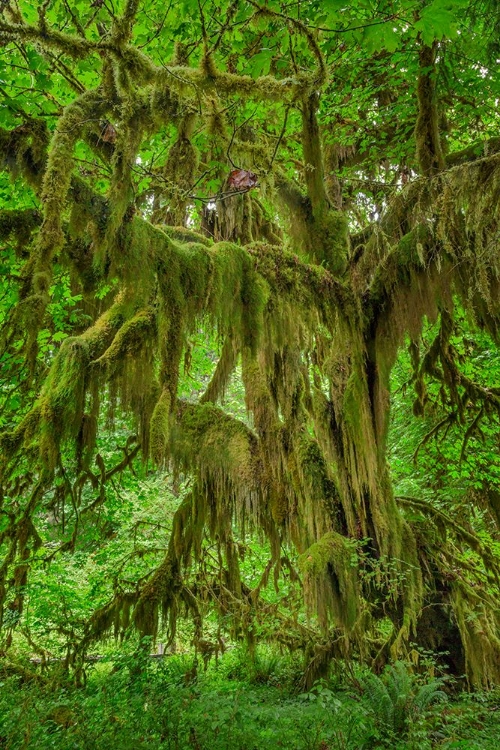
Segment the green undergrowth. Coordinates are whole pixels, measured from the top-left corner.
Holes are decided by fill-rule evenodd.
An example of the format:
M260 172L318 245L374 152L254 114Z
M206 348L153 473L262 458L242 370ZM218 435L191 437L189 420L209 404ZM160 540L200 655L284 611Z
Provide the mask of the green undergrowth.
M85 687L79 689L54 681L54 674L31 679L10 674L5 664L0 673L0 747L12 750L54 748L58 750L135 750L140 748L174 750L355 750L378 748L401 750L453 749L496 750L500 736L500 711L497 704L497 693L447 696L448 687L443 680L414 677L402 663L396 663L379 678L350 667L328 681L320 681L309 693L300 692L301 665L297 659L270 649L259 649L252 655L242 648L230 649L204 672L190 654L169 655L161 659L150 659L147 648L127 653L123 650L91 666Z

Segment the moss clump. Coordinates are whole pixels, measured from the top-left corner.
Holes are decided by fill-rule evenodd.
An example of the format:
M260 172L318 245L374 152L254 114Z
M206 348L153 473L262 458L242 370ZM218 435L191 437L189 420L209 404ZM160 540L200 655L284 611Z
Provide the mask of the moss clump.
M151 417L150 426L150 438L151 454L155 462L159 465L163 464L168 455L171 408L171 399L169 389L164 389L161 394L155 406Z
M65 438L75 438L80 430L84 409L85 385L85 379L89 361L89 349L86 342L73 338L68 338L63 343L40 395L40 452L42 460L49 469L53 470L58 462L60 442Z
M20 210L4 210L0 211L0 239L5 240L14 235L17 243L17 252L20 253L26 246L30 240L33 232L41 223L41 216L38 210L34 209L24 209Z
M160 228L169 238L178 243L194 243L203 244L207 247L211 247L213 245L213 241L202 234L198 232L183 226L174 226L162 225Z
M154 219L156 223L162 222L173 226L180 226L185 224L187 207L190 200L189 192L196 181L196 174L199 158L198 153L191 140L197 119L196 110L184 116L179 124L177 138L169 151L167 160L159 175L162 181L162 191L165 197L165 207L155 210Z
M471 585L458 578L452 588L451 599L454 613L464 648L467 678L470 685L480 686L486 689L490 689L498 685L498 676L500 672L500 651L499 620L497 608L491 602L479 595Z
M348 633L353 629L360 611L360 591L356 566L353 562L354 547L344 536L334 532L329 532L305 551L299 558L299 565L304 577L306 599L309 603L310 610L316 612L324 628L332 620L334 625L345 628Z
M180 405L176 427L171 430L171 454L174 461L184 468L195 467L204 482L214 487L225 488L233 497L248 498L254 493L258 495L258 484L260 472L260 464L256 440L255 436L244 423L228 415L221 408L209 403L195 405L184 403ZM221 498L225 495L222 491Z
M304 92L310 90L315 84L313 77L306 73L299 73L295 76L279 80L272 76L263 76L256 79L250 76L233 74L212 68L210 72L201 69L174 66L157 72L156 79L156 86L162 89L167 88L176 92L179 96L195 98L197 90L209 95L213 93L238 96L259 101L296 101L303 96Z
M40 190L47 158L47 148L49 140L49 132L45 121L37 119L31 119L10 131L0 128L0 153L3 167L7 169L14 178L20 175L26 180L27 184L38 192Z
M92 365L99 368L106 368L108 378L112 377L123 365L127 358L136 356L155 333L155 316L152 308L139 311L125 321L116 333L110 345L98 358L93 360Z
M41 230L37 254L37 261L40 269L49 271L51 258L63 244L64 238L62 227L62 211L66 202L71 182L73 155L75 144L81 136L89 119L103 117L107 104L103 101L101 92L92 90L85 93L68 105L58 122L56 130L51 140L48 152L48 158L43 180L42 199L44 218Z
M341 277L346 273L349 253L349 241L348 220L345 213L330 209L316 216L310 235L310 248L311 254L315 261L325 267L336 277Z

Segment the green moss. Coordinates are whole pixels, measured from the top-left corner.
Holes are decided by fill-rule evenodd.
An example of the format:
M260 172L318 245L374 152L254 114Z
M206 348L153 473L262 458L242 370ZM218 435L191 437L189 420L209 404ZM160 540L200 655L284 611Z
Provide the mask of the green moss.
M103 100L100 92L92 90L86 92L66 107L63 115L59 118L56 129L50 142L47 163L42 185L42 199L44 218L41 230L37 256L39 266L45 271L49 271L50 260L64 242L64 236L62 230L62 214L70 188L74 147L84 130L89 119L102 117L107 106Z
M123 323L116 333L109 347L96 359L92 363L94 367L106 368L108 377L112 376L116 370L122 367L126 358L137 356L140 351L155 332L155 316L152 308L139 311Z
M177 139L170 149L166 163L160 172L162 183L162 193L165 198L166 204L163 209L159 209L155 213L154 221L176 226L185 224L187 208L191 199L189 193L196 180L196 174L199 158L198 153L191 140L197 116L195 111L186 115L182 120L179 126Z
M17 210L0 210L0 239L4 240L14 235L17 242L17 251L19 252L25 248L31 238L32 233L41 224L41 214L35 209L27 209Z
M426 176L431 176L444 168L445 164L439 134L439 118L437 104L436 77L436 66L437 42L430 46L422 45L419 52L420 71L417 86L417 94L419 107L415 130L415 136L417 147L417 156L422 173Z
M189 97L194 97L196 91L239 96L250 99L276 101L295 101L314 86L314 79L308 73L299 73L292 78L278 79L272 76L263 76L256 79L250 76L238 75L218 70L212 67L210 71L182 66L178 67L173 66L164 70L159 71L156 77L156 86L174 89L180 96Z
M349 632L354 626L359 615L360 595L357 570L353 562L354 547L345 537L335 532L329 532L305 551L299 558L299 565L304 577L306 598L324 626L332 619L334 625L343 627Z
M310 234L310 251L315 261L325 267L336 277L342 277L346 271L349 253L349 240L348 219L345 213L327 209L316 215Z
M20 174L26 180L27 184L39 192L47 159L47 148L49 140L49 132L45 121L34 119L26 122L11 131L0 129L0 153L2 157L3 165L14 178Z
M200 233L191 229L189 229L183 226L160 226L161 230L172 240L179 243L196 243L205 245L206 247L210 247L213 245L213 241Z
M339 498L338 491L330 470L318 442L310 436L303 434L300 439L298 448L300 460L301 471L307 483L307 497L311 499L310 506L310 513L318 516L323 512L327 513L330 524L338 525L339 516Z
M75 438L79 432L84 412L85 381L89 358L89 349L85 342L76 338L69 338L64 341L51 369L39 398L40 414L40 454L43 462L51 471L57 466L60 442L65 438Z
M232 337L228 335L223 344L218 362L209 384L200 399L200 403L210 402L215 403L219 398L224 397L227 385L237 363L239 351L238 345Z
M133 621L141 634L156 637L159 623L159 616L162 612L166 618L171 614L175 615L169 622L175 623L177 595L180 587L180 582L170 555L167 555L164 561L158 568L142 590L133 613Z
M69 337L65 339L49 371L40 394L33 407L14 431L3 436L8 460L12 459L21 448L36 441L42 464L52 472L58 463L61 444L64 440L76 440L80 433L84 416L85 396L91 384L90 373L90 362L108 347L124 320L123 298L119 296L114 304L86 331L80 337Z
M497 686L500 680L500 655L499 618L496 606L491 606L492 602L485 599L463 580L458 579L453 586L451 598L454 613L465 653L467 676L470 685L490 689Z
M234 492L251 493L256 490L259 473L259 462L255 436L245 424L227 414L220 408L209 403L199 405L181 404L176 427L172 429L172 457L184 467L194 466L207 481L211 479L224 485L231 484Z
M304 176L307 188L307 193L311 204L313 216L317 218L323 217L328 207L328 200L325 187L323 155L319 127L317 117L317 112L319 105L319 95L317 91L304 97L301 104L302 124L302 144L305 167Z
M170 424L171 408L171 399L168 389L164 389L161 394L159 399L156 404L150 422L150 438L151 454L155 462L160 465L164 462L168 454Z

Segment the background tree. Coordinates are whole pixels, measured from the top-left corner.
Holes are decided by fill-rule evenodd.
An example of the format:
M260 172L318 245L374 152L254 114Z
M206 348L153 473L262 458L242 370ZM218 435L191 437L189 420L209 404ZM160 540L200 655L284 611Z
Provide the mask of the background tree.
M4 243L2 354L3 411L0 593L10 628L20 619L29 568L41 551L36 519L61 506L74 531L62 548L74 550L82 518L106 501L106 486L138 457L191 479L190 489L176 511L164 561L145 578L123 587L87 621L81 637L72 638L70 659L79 663L90 643L115 627L155 635L161 621L173 632L180 613L191 613L200 643L203 625L200 603L209 593L236 630L252 637L245 612L259 607L260 590L241 583L236 535L254 527L268 538L275 577L296 549L307 604L324 629L324 640L311 645L315 673L334 656L383 660L407 654L412 642L450 652L450 664L477 686L498 683L500 666L497 538L498 496L483 482L461 523L428 497L395 498L387 458L391 372L401 348L409 342L416 414L423 414L436 388L443 413L424 440L457 424L465 455L469 441L497 419L500 391L462 365L455 338L463 319L495 341L499 319L497 79L496 75L498 12L495 2L369 3L348 10L338 3L185 3L181 14L156 2L47 2L35 9L25 2L2 2L3 126L0 143L4 171L12 181L0 228ZM208 386L196 401L179 398L179 374L192 355L190 339L200 326L216 332L221 349ZM133 415L137 431L125 441L121 461L107 466L96 446L106 417ZM223 408L224 392L239 366L249 419L237 419ZM206 558L207 540L217 549L218 569L209 583L186 584L187 572ZM428 320L435 336L427 346L420 337ZM482 531L471 521L480 511Z

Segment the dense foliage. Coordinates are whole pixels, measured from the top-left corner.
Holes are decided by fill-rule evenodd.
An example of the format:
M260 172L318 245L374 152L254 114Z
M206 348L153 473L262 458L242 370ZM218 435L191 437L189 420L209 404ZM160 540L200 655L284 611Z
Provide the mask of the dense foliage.
M225 655L216 669L211 668L195 681L186 680L193 662L189 656L170 656L154 662L139 651L117 654L98 664L85 689L27 680L20 686L17 678L11 677L3 682L0 697L0 735L6 748L109 749L119 747L125 750L141 748L175 750L365 750L372 748L395 750L428 750L439 747L449 750L497 750L500 725L496 694L462 694L450 702L443 690L443 679L415 677L398 661L379 677L358 671L348 685L345 681L319 681L311 691L303 694L296 689L302 667L298 660L262 648L252 655L237 649Z
M186 1L168 5L152 0L46 0L37 6L23 0L0 2L1 323L0 356L0 597L3 652L14 662L19 649L58 660L81 681L89 651L107 636L137 634L174 645L180 621L201 662L218 655L227 640L273 641L306 655L303 686L311 686L335 660L355 659L380 669L392 658L420 663L431 650L471 687L488 688L500 683L500 504L498 338L500 321L498 75L500 12L497 0L453 0L373 2Z

